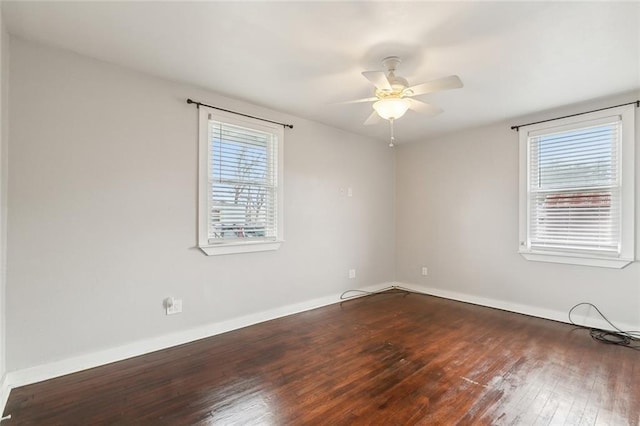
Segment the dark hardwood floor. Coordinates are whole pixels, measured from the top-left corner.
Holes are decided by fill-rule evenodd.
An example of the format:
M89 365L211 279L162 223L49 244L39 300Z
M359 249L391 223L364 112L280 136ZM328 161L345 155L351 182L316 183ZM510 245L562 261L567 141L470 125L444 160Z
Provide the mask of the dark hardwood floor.
M640 351L593 342L587 331L575 329L569 325L423 295L393 292L362 298L282 318L196 342L13 390L4 413L13 417L1 425L41 424L46 425L130 425L251 424L404 425L497 424L638 425L640 414Z

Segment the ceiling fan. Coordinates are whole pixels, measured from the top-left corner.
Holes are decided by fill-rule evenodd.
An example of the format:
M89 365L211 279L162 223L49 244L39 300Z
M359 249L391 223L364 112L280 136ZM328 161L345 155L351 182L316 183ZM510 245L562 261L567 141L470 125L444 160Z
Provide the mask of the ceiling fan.
M346 104L366 102L374 102L372 106L374 110L363 124L370 125L377 123L381 118L392 121L403 116L409 109L432 116L441 113L442 109L430 104L414 99L414 97L444 90L454 89L463 87L463 83L458 76L453 75L413 86L409 86L408 80L395 74L397 66L402 60L396 56L383 58L382 63L387 70L386 73L382 71L366 71L361 74L375 86L374 97L366 98L344 102Z

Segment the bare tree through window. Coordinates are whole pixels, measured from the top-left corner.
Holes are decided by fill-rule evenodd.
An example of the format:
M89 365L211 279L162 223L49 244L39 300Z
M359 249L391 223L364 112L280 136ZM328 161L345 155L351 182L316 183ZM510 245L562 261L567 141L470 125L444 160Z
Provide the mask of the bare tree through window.
M270 224L274 220L273 205L275 201L275 174L270 162L273 155L273 144L269 134L225 124L215 123L211 137L211 195L210 202L213 233L210 231L210 239L247 239L268 237Z

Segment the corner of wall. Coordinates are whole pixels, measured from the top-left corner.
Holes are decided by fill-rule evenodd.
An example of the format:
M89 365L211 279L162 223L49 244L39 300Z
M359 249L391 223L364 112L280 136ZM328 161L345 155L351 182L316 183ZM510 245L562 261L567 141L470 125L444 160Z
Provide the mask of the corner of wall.
M0 414L4 413L4 409L10 390L8 383L6 371L6 267L7 205L8 151L8 48L9 36L4 25L1 4L0 7Z

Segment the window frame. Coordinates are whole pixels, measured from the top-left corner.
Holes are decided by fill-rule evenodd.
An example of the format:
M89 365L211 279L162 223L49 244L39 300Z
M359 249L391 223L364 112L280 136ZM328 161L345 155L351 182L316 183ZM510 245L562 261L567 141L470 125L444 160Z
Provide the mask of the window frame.
M198 162L198 248L209 256L278 250L284 241L283 198L284 128L280 125L230 113L199 105L199 118L198 127L199 131ZM209 120L225 123L272 134L275 138L277 157L275 161L277 169L276 177L277 181L276 190L276 238L267 240L253 240L249 241L235 240L211 244L209 240L209 193L210 189L209 180L209 161L210 155Z
M612 268L622 268L635 260L635 131L635 105L628 105L608 109L526 126L519 129L519 252L526 260ZM538 249L531 248L529 230L530 198L530 149L529 140L532 134L538 136L563 130L576 129L588 127L590 122L618 116L621 123L621 132L619 140L620 194L621 203L620 218L620 254L615 256L575 251L571 252Z

